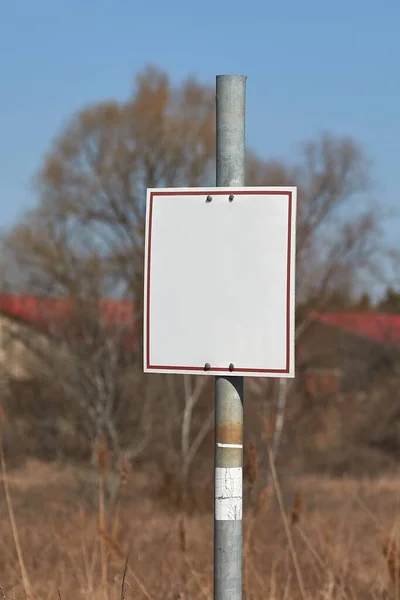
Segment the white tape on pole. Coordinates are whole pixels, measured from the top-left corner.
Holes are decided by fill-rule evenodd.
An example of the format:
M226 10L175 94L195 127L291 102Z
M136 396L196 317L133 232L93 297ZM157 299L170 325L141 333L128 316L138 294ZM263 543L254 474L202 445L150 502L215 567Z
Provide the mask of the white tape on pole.
M243 473L241 467L229 468L216 467L215 472L215 516L216 520L242 520L242 501Z

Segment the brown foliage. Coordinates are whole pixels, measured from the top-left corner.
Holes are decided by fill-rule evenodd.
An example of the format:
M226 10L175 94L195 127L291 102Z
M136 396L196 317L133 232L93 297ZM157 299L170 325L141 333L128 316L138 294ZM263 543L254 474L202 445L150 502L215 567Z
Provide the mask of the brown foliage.
M247 453L246 472L247 478L250 488L252 488L256 482L258 478L258 465L257 450L255 441L251 440L247 447Z

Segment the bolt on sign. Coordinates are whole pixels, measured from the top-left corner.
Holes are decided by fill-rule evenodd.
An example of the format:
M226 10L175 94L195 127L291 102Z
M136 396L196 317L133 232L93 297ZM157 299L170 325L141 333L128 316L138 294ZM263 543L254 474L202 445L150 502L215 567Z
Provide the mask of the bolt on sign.
M146 217L144 309L144 372L267 377L294 377L295 232L297 187L257 187L217 188L171 188L147 190Z

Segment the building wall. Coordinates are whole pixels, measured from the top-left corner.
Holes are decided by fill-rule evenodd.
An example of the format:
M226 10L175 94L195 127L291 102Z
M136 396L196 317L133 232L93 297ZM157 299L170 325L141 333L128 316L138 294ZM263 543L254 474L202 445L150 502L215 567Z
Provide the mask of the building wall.
M361 390L369 386L373 378L380 375L390 368L396 355L394 351L381 344L370 339L346 332L338 327L322 323L314 322L306 331L299 343L301 347L301 359L297 361L297 365L307 381L309 386L316 389L319 385L333 390L339 386L342 392Z
M39 359L37 353L45 357L55 352L54 344L49 338L32 327L20 321L11 318L4 314L0 314L0 368L3 374L22 380L27 380L38 374L38 372L43 371L45 362Z

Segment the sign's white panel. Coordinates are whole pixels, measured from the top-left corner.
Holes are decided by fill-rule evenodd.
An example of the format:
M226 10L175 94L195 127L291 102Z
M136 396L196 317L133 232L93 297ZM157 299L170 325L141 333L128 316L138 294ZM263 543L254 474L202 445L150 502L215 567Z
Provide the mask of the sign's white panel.
M294 305L296 188L271 187L257 188L235 188L149 189L147 193L146 222L144 324L144 372L156 372L284 377L294 377Z

